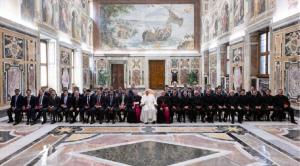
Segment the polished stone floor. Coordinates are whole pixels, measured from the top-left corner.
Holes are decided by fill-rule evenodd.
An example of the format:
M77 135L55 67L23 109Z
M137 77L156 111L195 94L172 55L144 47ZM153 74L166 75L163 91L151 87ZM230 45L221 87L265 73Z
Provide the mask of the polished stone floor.
M66 123L61 123L53 125L49 124L42 125L26 126L23 121L20 125L14 126L6 123L8 118L4 117L0 119L0 164L4 166L17 166L22 165L39 166L43 165L52 166L103 166L111 165L162 166L166 165L213 166L217 165L224 166L263 166L267 165L296 166L300 166L300 126L285 122L244 122L243 124L217 123L212 124L204 123L175 123L170 125L152 124L129 124L125 123L107 124L92 124L94 125L76 123L71 125ZM300 118L295 118L298 122Z

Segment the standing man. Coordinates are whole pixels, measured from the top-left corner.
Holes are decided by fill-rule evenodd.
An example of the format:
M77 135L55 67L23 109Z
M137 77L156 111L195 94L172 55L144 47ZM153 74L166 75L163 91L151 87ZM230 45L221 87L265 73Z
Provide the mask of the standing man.
M282 118L282 114L283 116L285 111L289 112L289 114L291 118L291 123L298 124L295 122L294 115L294 110L290 107L290 103L289 99L285 96L283 94L283 90L281 89L278 90L278 95L276 95L276 108L278 111L278 112L280 119L279 119L281 122Z
M132 95L130 96L134 96L135 86L135 84L131 84L131 88L128 93Z
M61 122L63 118L61 114L58 111L58 110L60 106L60 97L56 96L56 91L54 90L51 91L51 96L48 101L49 101L49 105L48 109L52 114L53 118L52 116L53 119L51 123L52 124L56 123L55 117L56 119L56 114L58 113L60 119L59 122Z
M258 95L260 95L262 97L266 95L266 92L262 89L264 89L262 85L260 85L259 88Z
M183 95L183 90L182 92L181 87L178 87L178 91L177 94L179 95L176 95L180 98L178 99L181 99Z
M148 125L149 122L153 122L151 123L155 124L157 118L156 115L157 111L155 107L159 106L157 105L155 97L151 94L150 93L149 89L148 88L145 92L145 95L142 96L141 102L142 110L141 117L141 121Z
M235 94L236 97L239 97L241 94L241 89L242 88L238 87L236 89L237 92Z
M247 96L251 96L252 95L254 90L255 90L254 86L251 86L250 89L251 90L246 93Z
M19 124L20 120L20 115L23 108L23 98L20 94L20 90L19 89L15 89L15 95L12 97L10 105L11 107L7 110L7 114L9 119L8 123L10 123L14 122L12 116L12 112L16 113L15 114L15 123L12 125L16 125Z
M36 105L35 97L32 94L31 96L31 91L29 88L26 92L26 96L24 96L23 103L23 111L27 112L26 113L27 119L26 125L29 125L29 122L30 120L32 125L34 120L32 117L32 114L34 114L35 105Z

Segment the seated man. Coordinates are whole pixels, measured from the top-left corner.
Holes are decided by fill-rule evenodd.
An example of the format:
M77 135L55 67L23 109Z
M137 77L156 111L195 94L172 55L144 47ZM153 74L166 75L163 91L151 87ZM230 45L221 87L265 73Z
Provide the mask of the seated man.
M148 88L145 92L145 95L142 96L141 102L142 110L141 117L141 121L147 124L150 122L152 122L154 125L157 119L156 115L157 111L155 107L157 107L158 106L156 102L155 97L151 94L149 89Z
M178 114L177 118L177 122L181 123L181 113L182 115L181 110L180 99L177 94L177 91L174 89L171 96L169 97L170 105L169 107L171 111L170 114L170 123L173 123L173 119L174 113L177 113Z
M187 92L185 91L184 91L180 101L182 113L183 119L184 124L185 122L185 112L187 111L188 115L188 119L190 120L191 123L191 113L192 115L191 108L191 100L188 96Z
M169 98L165 96L165 91L162 91L161 94L161 96L157 98L157 106L158 104L157 110L158 108L157 117L157 123L160 123L158 124L164 123L169 124L170 122L170 117L169 104L170 106Z
M241 120L240 123L242 123L244 115L248 112L248 114L250 110L249 99L247 95L246 97L245 90L246 89L242 89L241 92L240 97L239 95L237 100L238 100L237 110L239 114L240 120ZM250 120L249 117L248 120Z
M61 105L58 110L59 111L57 111L61 119L63 119L61 113L62 112L64 111L65 113L65 122L69 122L68 119L69 112L72 106L72 97L69 97L72 95L69 95L69 93L67 89L66 88L63 92L63 96L60 99L60 105Z
M262 98L263 102L263 107L262 111L263 110L259 116L260 116L260 119L265 113L267 116L267 121L270 121L269 115L270 117L270 111L275 111L275 101L273 96L271 94L270 96L271 90L269 89L267 89L265 94ZM274 122L274 117L273 115L273 119L271 115L271 117Z
M113 114L113 118L112 122L113 124L115 123L116 113L117 98L114 95L114 91L112 90L110 90L109 94L105 99L105 103L106 107L104 113L107 120L106 123L109 123L110 122L110 118L109 114Z
M234 116L237 111L238 113L238 122L241 123L242 123L241 120L242 116L241 111L238 111L237 108L237 97L235 95L233 90L231 90L230 93L229 97L227 98L226 103L227 107L230 112L231 116L231 123L234 124Z
M213 96L211 94L211 90L209 89L206 90L206 95L204 97L203 104L204 102L204 107L207 113L208 118L208 122L210 123L214 123L214 116L216 112L215 109L214 104L215 106L215 100Z
M66 87L63 88L63 93L61 93L60 98L63 98L65 96L64 92L65 94L65 90L67 90L69 98L72 94L68 92L68 88Z
M117 99L117 103L116 110L119 117L119 121L121 122L125 122L125 118L127 117L129 102L130 104L130 100L127 94L126 93L126 89L122 89L121 92L120 94L119 92ZM122 110L124 113L124 117L122 120L121 114Z
M39 94L37 98L36 99L36 107L32 118L34 119L33 124L33 125L36 124L36 121L39 120L41 115L43 115L43 120L42 124L45 124L46 122L46 113L48 110L49 101L48 100L48 96L44 95L44 92L41 90L39 90ZM37 111L38 113L37 117L35 117L36 113Z
M224 95L220 94L222 93L222 89L220 88L219 88L218 87L216 95L214 96L215 100L215 107L218 112L219 120L219 122L222 122L221 115L222 117L222 113L224 110L224 116L223 121L226 122L227 120L228 113L227 108L225 103L225 99L226 99Z
M53 119L51 123L52 124L56 123L55 117L56 119L56 114L58 114L60 119L59 120L60 123L63 119L62 115L58 112L58 110L60 106L60 97L56 96L56 92L57 91L53 90L51 92L51 97L49 97L49 105L48 109L52 114L53 118L52 116Z
M105 98L102 94L101 90L99 89L98 88L97 93L94 97L94 108L92 108L91 115L92 122L91 123L94 121L95 112L98 112L96 113L99 117L99 124L102 124L104 117L105 102Z
M199 111L201 115L201 119L202 123L205 123L205 119L204 121L205 115L205 109L203 105L203 98L200 96L198 91L195 91L194 93L194 97L191 98L192 110L192 112L190 116L191 118L191 122L190 120L191 124L193 122L197 123L196 122L197 111Z
M253 121L256 121L258 119L260 121L261 121L260 117L257 116L262 112L262 100L260 96L258 94L257 96L257 91L255 90L253 90L253 94L249 97L249 101L250 107L251 115L253 115Z
M26 96L24 96L23 103L23 111L26 112L27 118L26 126L27 125L29 125L29 122L30 120L32 125L34 120L32 117L32 114L34 114L35 105L36 105L35 97L32 94L31 96L31 91L29 88L26 92Z
M83 97L81 97L78 90L77 89L74 93L74 96L72 100L72 106L69 111L70 116L71 114L71 119L70 124L75 123L76 121L76 117L77 117L79 113L81 108L84 106L83 103ZM74 114L75 111L75 116Z
M91 115L92 108L94 107L93 98L92 94L91 96L91 91L92 90L88 89L85 97L83 97L83 101L82 106L80 110L80 116L82 120L83 124L86 123L88 123L89 116ZM88 111L88 118L86 119L85 120L84 115L85 111Z
M281 89L278 90L278 95L276 95L276 105L274 106L276 106L278 117L279 115L279 120L282 121L282 116L283 116L285 111L287 111L289 114L291 118L291 123L298 124L295 122L294 115L294 111L290 106L290 102L288 98L289 97L284 96L283 94L283 90Z
M8 123L10 123L14 122L12 116L12 112L16 113L15 114L15 123L12 125L16 125L19 124L20 120L20 115L23 108L23 98L20 94L20 90L19 89L15 89L15 95L12 97L10 105L11 107L7 110L7 114L9 119Z
M128 115L127 119L128 123L140 123L140 116L141 110L140 106L141 100L141 96L139 96L137 91L135 90L133 91L132 104L128 104L132 106L129 108Z

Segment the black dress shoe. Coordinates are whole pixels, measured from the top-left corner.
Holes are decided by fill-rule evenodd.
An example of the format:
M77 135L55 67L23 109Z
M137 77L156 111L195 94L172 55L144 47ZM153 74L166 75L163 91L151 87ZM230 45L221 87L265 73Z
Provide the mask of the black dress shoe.
M29 125L29 121L28 122L27 120L26 125Z
M232 121L231 124L234 124L234 121Z
M33 121L32 120L31 125L35 125L35 122Z
M64 122L68 123L70 121L67 120Z
M9 121L6 123L11 123L15 121Z
M102 124L102 121L100 119L99 124Z
M16 122L13 124L14 126L19 124L19 122Z
M227 122L227 119L224 118L223 121L226 122Z
M96 121L91 121L90 124L94 124L95 122Z
M43 120L42 125L46 123L46 121L44 121Z
M295 122L296 121L291 121L291 123L295 124L299 124Z
M109 123L111 121L107 120L106 123Z
M148 124L148 122L144 123L147 124Z
M55 124L56 122L57 121L52 121L51 124Z
M156 124L155 120L154 122L153 120L152 124Z
M237 121L241 124L242 124L242 121Z
M115 121L113 119L112 124L115 124Z

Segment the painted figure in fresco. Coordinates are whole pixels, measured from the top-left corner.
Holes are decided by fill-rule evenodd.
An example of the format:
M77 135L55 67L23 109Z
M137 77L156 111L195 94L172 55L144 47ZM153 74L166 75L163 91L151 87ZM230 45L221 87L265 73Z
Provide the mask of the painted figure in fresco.
M218 35L218 13L215 13L213 19L213 27L212 25L213 29L213 38L217 37Z
M244 15L244 0L235 0L234 3L234 22L235 26L237 26L242 23L243 23Z
M86 38L87 30L86 20L83 18L82 17L81 26L81 33L82 41L85 42L86 42Z
M228 9L229 7L227 2L223 7L222 12L222 31L223 33L228 32L229 26L229 9Z
M205 35L205 40L206 42L209 41L209 22L210 21L206 20L206 24Z
M54 24L54 7L56 3L56 0L43 0L42 7L43 11L42 16L43 14L43 21L47 23L48 24L53 26Z
M60 30L66 33L68 32L68 13L66 4L63 2L60 3L60 9L61 7L60 12Z
M92 46L93 46L93 28L91 24L89 27L89 45Z
M67 68L64 68L62 74L62 86L65 87L69 87L70 78L69 77L69 72Z
M75 39L80 40L79 32L78 17L77 13L74 11L72 13L72 37Z

